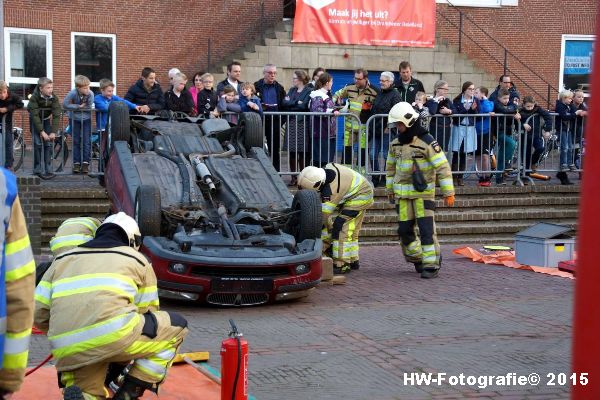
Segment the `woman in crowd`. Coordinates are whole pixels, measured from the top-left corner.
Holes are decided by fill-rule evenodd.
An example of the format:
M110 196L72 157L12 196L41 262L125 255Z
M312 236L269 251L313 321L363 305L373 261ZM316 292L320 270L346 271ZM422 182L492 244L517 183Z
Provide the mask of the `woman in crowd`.
M430 133L435 137L437 141L444 150L447 150L451 133L452 119L450 116L455 112L453 102L447 97L449 88L447 81L439 80L434 85L434 92L433 97L426 102L426 106L432 116L430 124Z
M451 162L452 171L465 171L466 167L466 157L468 153L474 153L477 148L477 137L474 117L463 116L454 118L451 137L452 164ZM474 98L475 88L473 82L468 81L463 83L461 93L453 99L453 103L457 114L478 114L478 104ZM458 186L464 186L463 177L463 173L454 174L454 184Z
M322 167L328 163L333 161L335 156L337 124L336 118L332 118L326 115L311 116L311 130L313 135L312 152L313 166ZM310 93L310 112L333 114L335 116L339 116L339 111L335 110L334 102L328 93L330 92L333 84L333 78L328 73L324 72L317 80L315 86L316 89Z

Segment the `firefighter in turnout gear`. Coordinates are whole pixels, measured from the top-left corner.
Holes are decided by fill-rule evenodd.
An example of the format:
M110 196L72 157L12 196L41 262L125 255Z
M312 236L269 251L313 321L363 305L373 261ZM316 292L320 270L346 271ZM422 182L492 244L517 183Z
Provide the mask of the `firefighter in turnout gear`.
M418 115L409 103L402 102L395 105L389 112L388 121L390 128L397 128L398 137L391 142L386 167L386 186L389 200L396 204L399 215L399 226L398 231L403 252L407 261L413 263L417 272L424 278L434 278L438 275L441 259L440 250L435 231L434 213L435 207L434 197L436 178L439 182L441 191L444 197L445 205L451 207L454 203L454 190L450 166L440 146L418 121ZM420 240L415 233L415 229L418 225Z
M54 256L54 258L94 238L96 231L101 224L101 221L92 217L76 217L65 220L59 227L55 235L50 241L50 249Z
M141 236L137 222L122 211L106 218L96 232L94 239L56 257L36 289L35 326L47 333L59 376L59 382L64 388L64 399L77 400L104 398L110 396L105 385L114 380L133 359L134 361L113 399L123 400L138 399L146 389L157 392L159 384L163 381L175 355L187 332L187 321L181 316L172 312L158 311L159 305L156 277L151 265L138 250L141 243Z
M335 93L333 97L334 102L347 99L348 112L357 116L361 123L355 118L345 118L344 129L344 142L343 165L352 166L352 154L354 145L358 145L361 153L361 168L366 165L366 123L369 117L373 102L378 94L378 89L372 86L368 79L368 71L360 68L355 71L354 79L355 83L346 86Z
M322 201L322 209L324 225L322 235L324 254L330 250L334 263L334 273L347 273L354 269L359 269L359 252L358 237L365 212L373 203L373 188L366 178L355 171L340 164L331 163L322 168L311 166L304 168L298 178L298 187L302 189L315 190L320 193Z
M0 232L2 251L2 258L0 268L0 400L18 391L23 381L28 358L29 342L33 320L34 304L33 296L35 275L35 265L29 238L23 213L17 193L17 185L15 176L6 169L0 168L0 199L1 203L0 212L3 228Z

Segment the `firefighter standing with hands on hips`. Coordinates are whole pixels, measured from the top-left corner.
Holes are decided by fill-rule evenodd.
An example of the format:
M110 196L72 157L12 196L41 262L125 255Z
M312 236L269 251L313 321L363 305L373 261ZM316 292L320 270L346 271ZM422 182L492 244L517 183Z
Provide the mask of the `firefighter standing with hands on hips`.
M314 190L320 193L322 201L323 225L322 237L324 254L331 246L331 252L334 263L334 273L341 274L359 269L359 252L358 237L365 212L373 203L373 188L367 179L356 171L336 163L329 163L323 168L310 166L303 169L298 178L298 185L300 189Z
M441 257L439 244L436 238L434 216L435 204L434 200L436 178L439 182L446 206L452 207L454 203L454 191L451 170L443 151L432 135L417 122L419 116L408 102L400 102L392 107L388 116L389 127L398 129L398 136L390 144L386 167L386 186L389 200L396 204L399 215L399 226L398 230L403 253L407 261L413 263L417 272L421 274L421 278L435 278L439 272ZM419 226L420 240L415 233L415 226Z
M84 400L109 397L106 386L119 376L130 361L134 361L113 399L128 400L140 398L145 390L157 392L177 351L188 331L187 322L182 316L172 312L158 311L157 280L151 265L139 251L141 236L137 222L122 211L106 218L96 231L94 238L69 251L57 256L36 289L35 326L48 334L59 377L59 384L64 386L64 400Z

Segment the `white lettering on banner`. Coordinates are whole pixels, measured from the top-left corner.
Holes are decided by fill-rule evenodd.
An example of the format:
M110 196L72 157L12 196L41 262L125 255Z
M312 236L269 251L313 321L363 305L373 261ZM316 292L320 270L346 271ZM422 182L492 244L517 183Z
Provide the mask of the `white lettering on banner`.
M578 385L585 386L589 383L589 373L578 373L574 372L570 374L564 373L546 373L545 378L534 372L524 375L520 375L514 372L510 372L503 375L466 375L462 373L455 375L451 375L443 372L435 373L416 373L404 373L403 381L404 385L430 386L433 385L439 386L446 384L453 386L472 386L480 389L484 389L490 386L565 386L574 386Z
M329 8L328 11L328 15L330 16L345 17L350 17L349 10L345 9L346 10L340 10Z

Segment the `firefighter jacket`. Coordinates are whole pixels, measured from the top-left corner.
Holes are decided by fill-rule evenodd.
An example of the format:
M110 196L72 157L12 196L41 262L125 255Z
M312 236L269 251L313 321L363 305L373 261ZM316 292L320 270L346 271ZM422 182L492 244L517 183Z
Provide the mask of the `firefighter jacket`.
M152 267L141 253L127 246L119 246L107 248L89 248L79 247L56 257L36 289L35 326L46 332L52 349L52 353L57 362L56 367L59 372L68 371L99 362L120 353L134 343L140 336L145 320L144 313L158 310L159 303L156 284L156 278Z
M378 94L378 90L369 84L364 89L360 89L354 84L350 84L334 93L334 102L338 99L348 99L348 111L358 117L362 123L366 123L373 103ZM345 132L359 131L359 126L356 120L349 118L345 118Z
M50 249L55 257L68 251L94 238L95 232L101 223L98 219L91 217L78 217L65 220L59 227L55 235L50 241Z
M444 197L454 195L451 170L444 153L437 141L424 129L419 124L415 124L404 133L400 133L402 140L396 138L391 142L386 163L386 186L388 193L394 193L396 198L409 199L422 198L428 200L433 200L435 195L435 181L439 180L441 191ZM413 160L416 162L422 172L427 183L426 189L421 192L415 190L412 179L413 165Z
M27 363L29 345L34 309L33 292L35 284L35 265L26 226L24 217L17 194L17 186L15 176L3 168L0 173L0 192L2 201L0 211L4 228L0 232L3 256L0 270L0 389L9 392L17 392L22 384Z
M330 163L325 166L326 173L329 170L335 172L335 178L330 182L326 183L320 191L323 200L322 207L323 216L325 220L337 209L351 210L358 211L367 209L374 203L373 192L373 188L367 179L356 171L342 165L335 163Z

